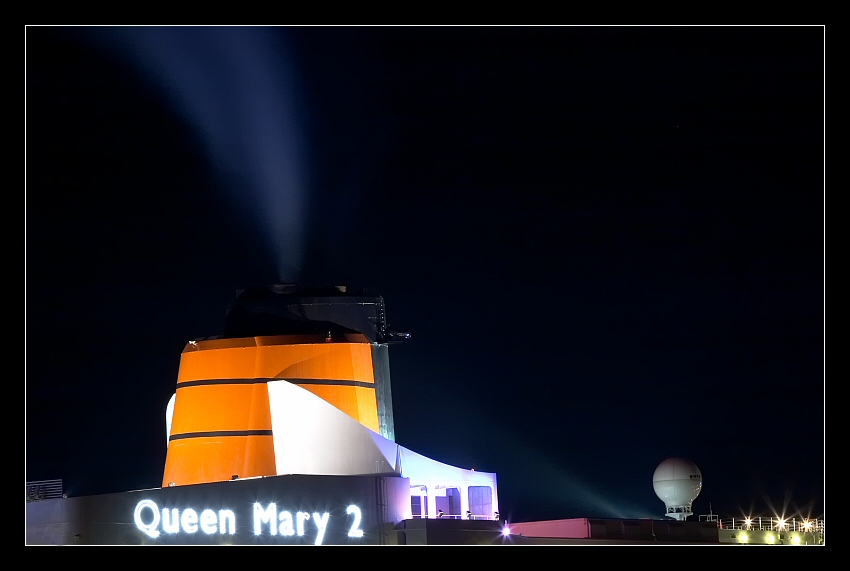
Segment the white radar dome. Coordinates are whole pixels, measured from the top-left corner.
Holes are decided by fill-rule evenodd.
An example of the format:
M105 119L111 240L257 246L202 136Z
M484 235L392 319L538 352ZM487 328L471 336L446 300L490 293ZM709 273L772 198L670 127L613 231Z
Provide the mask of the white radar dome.
M683 458L668 458L659 464L653 475L653 487L657 497L663 501L666 507L666 516L679 520L685 520L692 512L692 503L700 493L702 486L702 475L698 467L692 462Z

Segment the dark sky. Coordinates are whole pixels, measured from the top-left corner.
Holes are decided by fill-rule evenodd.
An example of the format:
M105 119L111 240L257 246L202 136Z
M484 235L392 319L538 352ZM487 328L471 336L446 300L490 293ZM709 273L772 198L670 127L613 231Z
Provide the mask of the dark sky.
M652 473L663 459L679 455L697 463L705 479L694 513L824 516L824 31L823 27L310 27L280 28L26 27L26 387L25 480L62 478L69 496L159 487L165 458L165 406L175 387L181 351L188 340L222 333L225 313L237 290L289 280L308 285L348 284L385 297L390 324L411 331L413 338L389 350L397 443L448 464L498 473L501 512L514 521L575 517L663 517L664 506L652 490Z

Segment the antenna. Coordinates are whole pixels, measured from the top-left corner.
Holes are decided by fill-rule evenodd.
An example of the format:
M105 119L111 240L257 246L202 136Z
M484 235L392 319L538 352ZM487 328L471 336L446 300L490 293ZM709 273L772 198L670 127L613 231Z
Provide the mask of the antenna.
M665 516L681 521L686 520L692 513L692 503L702 490L702 476L698 467L692 462L683 458L669 458L660 463L653 474L653 485L656 495L665 503L666 511Z

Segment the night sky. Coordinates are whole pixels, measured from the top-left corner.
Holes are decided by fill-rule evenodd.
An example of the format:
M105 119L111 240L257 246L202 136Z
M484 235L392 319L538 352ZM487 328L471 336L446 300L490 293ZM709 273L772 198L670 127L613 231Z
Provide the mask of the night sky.
M318 286L345 284L385 298L389 323L413 336L389 350L396 440L402 446L451 465L498 473L501 514L512 521L577 517L663 517L665 507L652 490L653 471L666 457L687 457L702 470L704 486L692 509L698 514L824 517L825 501L824 240L824 31L823 27L26 27L25 354L25 481L61 478L69 497L160 487L166 452L165 407L175 388L181 350L189 340L223 333L225 313L237 290L285 281Z

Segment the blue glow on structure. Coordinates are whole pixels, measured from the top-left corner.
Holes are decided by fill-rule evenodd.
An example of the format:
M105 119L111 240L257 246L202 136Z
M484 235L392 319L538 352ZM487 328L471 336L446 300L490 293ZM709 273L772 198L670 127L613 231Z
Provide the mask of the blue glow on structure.
M452 466L421 455L371 430L321 398L301 387L285 380L274 380L267 383L272 426L277 474L340 474L362 474L374 472L377 466L409 480L412 495L420 498L420 511L414 515L409 504L400 512L419 517L435 518L438 512L437 502L445 501L448 490L456 492L458 499L457 513L446 514L454 518L468 512L472 519L493 520L499 506L496 474Z

